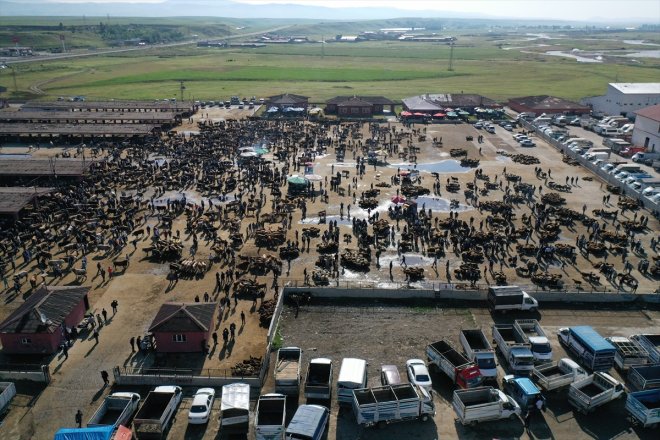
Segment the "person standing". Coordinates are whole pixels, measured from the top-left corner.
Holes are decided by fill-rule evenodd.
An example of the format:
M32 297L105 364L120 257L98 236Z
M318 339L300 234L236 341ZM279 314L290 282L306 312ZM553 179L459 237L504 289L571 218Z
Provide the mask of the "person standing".
M113 315L117 314L118 302L116 299L111 302L111 306L113 311Z
M78 426L78 428L81 428L82 424L82 412L79 408L75 415L75 421Z
M135 351L135 336L131 336L131 339L129 341L131 344L131 353L134 353Z
M108 313L104 307L102 310L103 320L104 318L104 323L108 324L107 323L107 317Z
M97 329L95 329L93 333L93 337L95 340L95 344L98 344L99 342L99 334Z
M246 319L244 311L241 311L241 316L240 314L242 326L243 325L245 324L245 319Z
M106 370L102 370L101 372L101 376L104 383L104 386L108 386L109 384L109 375L107 371Z

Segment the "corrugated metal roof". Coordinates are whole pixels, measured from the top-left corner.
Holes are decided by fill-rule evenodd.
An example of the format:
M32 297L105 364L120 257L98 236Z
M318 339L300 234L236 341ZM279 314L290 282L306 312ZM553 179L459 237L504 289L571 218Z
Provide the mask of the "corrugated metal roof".
M575 327L571 327L571 330L576 337L596 351L616 351L615 347L610 343L606 340L591 327L589 326L577 326Z
M610 87L611 86L616 89L625 94L660 94L660 83L610 83Z
M320 422L325 418L327 418L328 409L319 405L301 405L298 408L293 418L286 429L286 435L297 435L313 437Z
M525 394L530 395L538 394L539 390L529 378L516 378L514 380L522 390Z
M213 314L218 303L213 303L167 303L162 305L149 328L149 332L194 332L201 331L206 332L210 329L213 319Z

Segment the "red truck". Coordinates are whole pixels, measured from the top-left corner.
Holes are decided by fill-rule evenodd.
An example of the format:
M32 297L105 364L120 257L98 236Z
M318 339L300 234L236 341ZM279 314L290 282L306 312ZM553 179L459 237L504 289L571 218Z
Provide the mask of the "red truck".
M458 387L463 389L472 388L480 386L483 380L479 368L472 362L471 362L444 340L427 345L426 353L430 364L436 366L448 376Z

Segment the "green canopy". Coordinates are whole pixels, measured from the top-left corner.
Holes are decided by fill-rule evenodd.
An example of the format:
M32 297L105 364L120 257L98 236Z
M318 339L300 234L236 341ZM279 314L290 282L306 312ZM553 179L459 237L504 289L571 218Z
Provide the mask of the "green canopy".
M287 182L291 184L298 185L306 185L308 182L308 180L301 176L297 175L293 175L287 179Z

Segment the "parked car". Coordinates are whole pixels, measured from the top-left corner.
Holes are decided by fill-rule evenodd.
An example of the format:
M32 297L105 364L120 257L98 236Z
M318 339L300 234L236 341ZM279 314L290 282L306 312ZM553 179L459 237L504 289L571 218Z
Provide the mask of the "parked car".
M503 125L503 128L508 131L512 131L513 129L513 128L510 124L507 124Z
M420 359L411 359L406 362L406 366L409 382L430 391L432 387L432 383L430 375L427 367L424 361Z
M383 386L388 385L397 385L402 383L401 377L397 367L394 365L382 365L380 374L381 378L381 383Z
M195 394L189 411L188 420L189 424L204 424L209 421L215 396L215 390L212 388L200 388Z
M528 139L521 141L520 144L523 147L533 147L537 145L532 141Z

